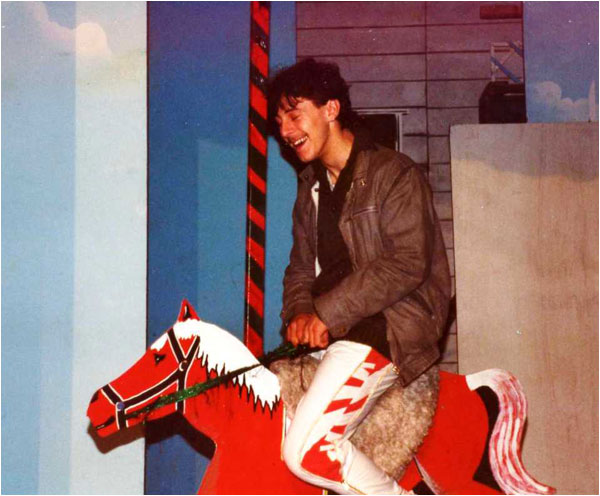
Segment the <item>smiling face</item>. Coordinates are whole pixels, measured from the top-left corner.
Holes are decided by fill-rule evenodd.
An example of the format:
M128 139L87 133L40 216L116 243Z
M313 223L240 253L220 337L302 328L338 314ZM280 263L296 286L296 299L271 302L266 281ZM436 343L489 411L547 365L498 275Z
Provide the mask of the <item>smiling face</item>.
M332 127L339 112L339 102L332 100L321 106L317 106L313 101L302 97L294 98L289 98L284 95L280 101L275 121L278 127L280 135L284 142L294 150L298 158L305 163L318 159L322 159L327 153L331 143L331 137Z

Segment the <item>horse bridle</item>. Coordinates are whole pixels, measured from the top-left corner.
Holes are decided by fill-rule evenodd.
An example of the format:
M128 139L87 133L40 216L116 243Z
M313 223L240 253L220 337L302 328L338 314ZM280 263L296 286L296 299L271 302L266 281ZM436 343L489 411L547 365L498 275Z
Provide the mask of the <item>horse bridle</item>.
M125 400L119 394L109 383L100 389L107 398L116 408L116 418L118 429L125 428L127 419L126 414L127 409L137 406L155 396L176 382L178 391L185 389L185 385L187 374L195 358L199 346L200 338L196 336L187 354L184 353L172 327L167 332L168 340L178 363L178 368L167 377L152 387L134 396ZM97 426L96 430L104 428L111 424L115 421L115 417L111 416L106 422ZM180 412L184 412L184 401L176 402L176 411Z

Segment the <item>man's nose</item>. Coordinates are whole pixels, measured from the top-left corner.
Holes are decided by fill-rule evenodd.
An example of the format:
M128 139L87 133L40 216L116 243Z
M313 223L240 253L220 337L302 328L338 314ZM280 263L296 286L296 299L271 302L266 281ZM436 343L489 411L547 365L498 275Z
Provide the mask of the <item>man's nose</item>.
M288 120L283 120L279 127L279 129L281 137L285 139L286 138L292 133L292 127L289 122Z

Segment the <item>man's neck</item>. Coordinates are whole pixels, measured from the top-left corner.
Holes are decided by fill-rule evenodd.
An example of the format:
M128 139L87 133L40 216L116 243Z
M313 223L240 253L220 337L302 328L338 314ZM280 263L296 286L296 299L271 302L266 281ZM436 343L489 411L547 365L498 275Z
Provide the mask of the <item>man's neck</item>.
M325 154L320 158L321 162L330 174L333 183L336 182L341 172L346 165L351 152L354 141L354 135L350 130L341 128L333 131L329 138L331 141Z

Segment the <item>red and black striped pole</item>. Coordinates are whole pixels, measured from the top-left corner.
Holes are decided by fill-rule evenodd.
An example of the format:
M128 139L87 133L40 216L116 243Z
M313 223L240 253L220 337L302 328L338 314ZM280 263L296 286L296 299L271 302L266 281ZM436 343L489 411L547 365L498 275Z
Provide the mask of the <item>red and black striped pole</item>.
M267 109L266 86L269 64L269 37L270 3L251 1L250 77L249 94L248 168L247 193L245 308L245 317L244 344L257 356L263 355L264 329L265 254L266 200L267 170Z

